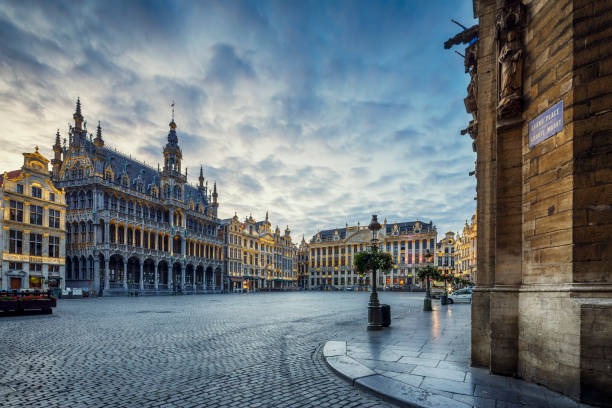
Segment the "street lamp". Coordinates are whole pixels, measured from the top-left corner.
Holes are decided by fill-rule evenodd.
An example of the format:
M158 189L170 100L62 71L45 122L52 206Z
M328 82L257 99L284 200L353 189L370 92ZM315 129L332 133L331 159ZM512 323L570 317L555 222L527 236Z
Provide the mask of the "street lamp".
M430 277L431 276L427 275L425 276L426 282L426 292L424 300L423 311L432 311L432 302L430 288ZM425 256L426 263L430 263L432 259L432 254L429 249L428 251L427 249Z
M368 305L368 330L378 330L382 329L382 312L377 293L377 282L376 269L372 269L372 290ZM378 248L378 232L381 228L380 224L377 220L377 215L373 215L371 222L367 228L371 231L372 237L371 242L372 252L377 252Z

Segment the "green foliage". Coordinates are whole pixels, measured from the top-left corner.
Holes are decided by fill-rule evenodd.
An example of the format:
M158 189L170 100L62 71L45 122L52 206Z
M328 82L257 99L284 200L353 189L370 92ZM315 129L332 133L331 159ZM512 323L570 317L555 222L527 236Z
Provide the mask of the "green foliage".
M417 270L417 276L420 280L424 280L428 278L432 278L435 280L441 280L440 277L441 277L440 273L436 267L429 265L428 266L422 267Z
M387 253L378 251L376 248L358 253L354 255L354 265L357 272L361 275L363 275L374 270L377 270L383 272L387 272L392 269L393 261L392 256Z

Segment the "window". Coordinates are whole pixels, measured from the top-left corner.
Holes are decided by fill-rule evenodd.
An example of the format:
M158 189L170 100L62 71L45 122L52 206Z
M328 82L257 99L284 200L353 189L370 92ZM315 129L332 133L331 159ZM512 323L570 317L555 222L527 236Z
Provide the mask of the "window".
M30 255L35 256L42 256L42 234L40 234L30 233Z
M21 184L17 184L17 193L22 194L23 194L24 190L24 186Z
M55 193L50 193L49 196L49 200L54 202L55 200Z
M18 201L11 200L10 203L10 220L13 221L23 222L23 203Z
M48 271L49 275L59 275L60 271L60 266L58 265L48 265Z
M19 262L9 262L9 270L23 270L23 264Z
M42 190L41 188L36 186L32 186L31 189L31 195L36 198L41 198L42 196Z
M29 271L32 272L41 272L42 270L42 264L32 263L30 263L29 266Z
M49 212L49 227L54 228L60 228L60 212L57 210L50 209Z
M9 233L9 253L17 254L21 254L22 253L23 245L23 233L22 231L10 230Z
M30 206L30 223L36 225L42 225L43 213L43 209L41 206L31 205Z
M60 238L56 236L49 236L49 257L55 258L59 258L60 256Z

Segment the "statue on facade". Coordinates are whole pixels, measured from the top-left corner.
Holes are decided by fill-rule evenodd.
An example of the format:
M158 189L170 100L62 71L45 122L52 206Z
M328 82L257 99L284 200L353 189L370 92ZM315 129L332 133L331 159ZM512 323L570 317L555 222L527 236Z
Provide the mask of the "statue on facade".
M514 117L520 114L522 106L521 100L522 94L522 69L523 51L520 45L515 31L509 31L507 35L505 43L501 49L498 56L498 62L500 65L500 83L499 102L497 108L499 118L505 118Z
M524 6L520 0L499 0L496 21L496 38L498 45L498 53L497 58L499 77L499 89L497 111L497 119L511 119L521 115L522 107L522 76L523 50L520 36L525 17Z

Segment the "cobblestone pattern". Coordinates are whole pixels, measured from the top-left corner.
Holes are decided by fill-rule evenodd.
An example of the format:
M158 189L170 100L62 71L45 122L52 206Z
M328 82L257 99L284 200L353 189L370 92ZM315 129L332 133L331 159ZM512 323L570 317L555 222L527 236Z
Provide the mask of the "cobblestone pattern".
M103 298L60 301L53 315L0 318L0 385L11 386L16 391L0 393L0 407L105 407L388 407L392 406L367 392L358 390L332 373L322 360L320 347L331 338L342 338L358 330L365 330L367 293L293 293L284 294L222 295L140 298ZM399 302L415 302L415 297L406 296L404 300L397 298Z

